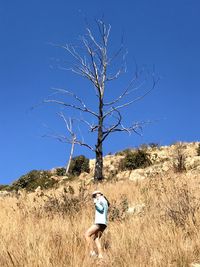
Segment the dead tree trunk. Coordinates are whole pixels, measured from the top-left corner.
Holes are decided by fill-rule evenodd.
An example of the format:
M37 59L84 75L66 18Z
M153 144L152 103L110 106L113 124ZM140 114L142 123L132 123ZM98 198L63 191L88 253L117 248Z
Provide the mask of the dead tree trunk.
M95 150L96 156L95 168L94 177L95 180L102 180L103 178L103 148L102 144L103 140L103 101L102 98L99 104L99 109L98 126L98 134L96 148Z
M66 166L66 170L65 175L67 176L68 175L70 166L74 151L75 142L75 138L73 138L71 142L71 147L69 159Z

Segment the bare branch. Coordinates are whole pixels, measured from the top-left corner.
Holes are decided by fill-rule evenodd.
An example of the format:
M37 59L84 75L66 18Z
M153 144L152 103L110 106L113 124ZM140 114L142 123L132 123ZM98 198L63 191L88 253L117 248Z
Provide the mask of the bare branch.
M74 93L65 89L59 88L54 88L53 86L52 90L54 90L59 93L62 93L67 94L71 96L80 103L83 107L83 108L87 108L85 104L81 98L79 97Z
M136 68L135 74L132 79L129 83L128 85L123 91L121 95L112 101L107 103L104 103L105 107L106 106L112 105L120 101L124 96L128 95L133 92L139 89L144 83L144 82L139 85L139 86L132 88L134 85L134 83L138 80L139 74L139 72Z
M141 133L140 133L142 130L144 125L147 124L152 123L149 121L145 121L147 122L139 122L135 123L131 126L127 127L124 127L120 122L118 126L119 126L121 127L116 127L110 128L108 132L107 131L104 137L104 141L106 137L108 137L109 134L116 132L127 132L130 136L132 132L133 132L141 136Z
M90 29L88 28L86 29L88 33L88 35L92 41L99 50L102 50L102 46L99 44L98 44L93 35Z
M92 132L97 131L98 127L98 125L96 124L92 124L87 121L88 120L82 119L78 119L76 120L85 124L89 127L91 133Z
M72 140L69 138L63 135L51 134L47 134L49 135L44 135L41 137L50 137L55 139L63 143L67 143L72 144ZM93 151L95 151L95 149L91 146L90 145L79 140L75 139L74 143L79 145L84 146L88 148Z
M93 151L95 151L95 148L86 143L82 140L78 140L78 139L74 131L73 130L73 123L75 120L78 121L77 119L68 118L70 119L68 121L65 116L62 112L58 113L58 114L63 120L65 124L65 126L67 130L70 134L71 138L66 135L57 134L57 133L52 134L48 134L41 136L44 137L50 137L55 139L63 143L68 143L73 145L76 144L81 145L79 146L84 146L88 148Z
M109 81L107 82L112 81L118 78L122 71L120 68L116 73L117 74L115 74L111 76L106 78L106 81Z
M93 68L93 74L94 72L95 80L94 78L95 82L94 83L97 88L99 91L100 94L100 83L99 79L98 68L95 62L94 54L95 54L94 50L90 47L86 39L84 38L82 39L84 44L91 59L91 63ZM101 48L100 49L101 51Z
M105 107L106 106L112 105L118 102L126 95L127 95L136 90L135 88L130 91L130 89L136 81L138 76L137 73L136 73L132 80L130 82L121 95L114 100L110 102L104 103Z
M121 114L118 110L114 109L113 112L117 112L118 117L114 117L117 119L117 122L109 128L104 131L103 134L102 143L111 133L118 132L127 132L130 136L132 132L133 132L141 136L141 133L140 133L142 130L144 125L152 123L150 122L152 121L137 122L132 125L133 126L125 127L122 123L122 118Z
M70 141L70 143L74 144L78 144L79 145L84 146L92 150L93 152L94 150L94 148L88 144L83 141L78 140L76 135L73 131L72 128L72 124L74 120L78 121L76 120L78 119L73 119L69 118L69 123L62 112L59 113L59 114L62 119L64 120L66 127L70 134L71 134L72 138ZM69 139L65 138L64 140L68 142L69 142Z
M80 110L80 111L89 113L95 116L96 117L98 117L98 114L93 111L90 110L86 107L82 107L84 108L75 105L66 103L62 101L59 101L54 99L50 99L48 100L44 100L44 103L54 103L59 104L64 106L74 108L72 109Z
M110 23L107 27L106 24L101 20L96 20L97 26L99 30L99 33L102 38L102 39L104 46L107 46L108 41L110 33L111 27Z
M85 63L83 59L80 55L76 50L74 46L67 44L65 45L61 45L60 47L64 49L65 51L66 49L68 53L78 61L79 61L82 66L85 66Z
M88 79L99 89L100 87L98 71L98 68L95 62L94 55L94 51L89 45L87 42L87 41L83 36L82 41L91 59L91 65L87 63L87 60L80 55L72 45L70 47L67 43L65 46L59 46L62 48L68 51L71 56L76 60L77 60L78 64L76 64L72 67L71 68L67 68L61 67L61 69L66 70L70 70L75 73L82 76L87 78ZM92 66L93 67L93 71L92 72L91 67ZM97 55L99 54L97 53L96 53Z
M125 107L126 107L142 99L154 89L156 84L156 81L153 81L152 87L142 95L134 99L133 100L126 103L122 105L115 107L115 109L119 109Z
M104 114L104 118L111 114L114 110L118 110L122 108L126 107L142 99L154 89L156 84L158 80L157 81L153 80L153 83L151 88L142 95L132 100L121 105L115 107L111 107L111 109L107 112ZM126 94L130 94L126 92L125 90L124 92L120 97L113 101L115 103L122 99L122 97L126 95ZM111 103L113 102L109 103L110 105L113 104ZM108 105L108 102L107 104L104 105Z
M118 116L117 121L115 124L105 131L104 130L103 135L102 142L106 139L108 135L116 129L117 129L117 128L121 123L122 117L119 111L118 110L114 110L116 113L117 111Z
M86 143L82 142L84 141L77 140L76 139L75 144L81 145L79 146L83 146L88 148L94 152L95 150L95 148Z
M112 57L111 56L109 60L108 58L108 62L107 62L109 66L117 57L118 57L123 50L123 45L121 45L119 49L116 51ZM127 53L125 53L125 54L123 57L124 60L124 57Z
M71 119L70 117L68 122L67 120L63 113L61 112L57 114L63 119L63 120L65 124L66 128L72 137L72 139L76 139L76 136L72 129L73 121L72 117Z

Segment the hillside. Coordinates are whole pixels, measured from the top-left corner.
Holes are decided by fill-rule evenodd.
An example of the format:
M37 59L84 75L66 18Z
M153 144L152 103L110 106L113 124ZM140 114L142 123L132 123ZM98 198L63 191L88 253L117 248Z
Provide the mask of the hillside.
M139 148L140 149L147 152L149 156L152 163L149 167L143 168L137 168L136 170L119 172L120 162L125 156L127 152L134 151L138 149L129 149L118 153L114 155L109 155L104 158L104 174L107 179L112 178L109 176L115 176L116 173L116 179L124 179L137 180L143 179L148 177L152 177L158 174L164 174L172 170L181 163L184 164L185 170L188 176L192 175L196 176L200 174L200 152L198 155L198 149L200 144L197 142L192 143L177 143L173 145L169 146L162 146L160 147L155 144L148 145L144 145ZM94 168L94 164L95 160L90 160L90 168L91 172L87 177L89 178L93 172Z
M76 267L105 266L130 267L149 266L156 267L197 266L200 261L200 217L199 213L200 207L200 157L198 153L199 143L180 143L167 147L147 146L140 148L147 153L151 161L151 165L142 168L131 170L121 170L124 166L121 160L137 149L120 152L115 155L109 155L104 158L105 166L104 174L106 179L101 184L94 184L92 178L94 160L90 160L90 173L82 172L79 177L67 178L54 170L48 171L36 171L24 177L20 182L24 185L24 181L29 177L35 182L33 178L40 174L39 181L42 181L42 185L46 183L46 190L39 187L35 190L22 190L1 195L0 200L0 266L21 266L36 267L63 266ZM93 221L94 211L91 193L96 189L102 190L111 203L109 215L109 224L102 239L105 256L103 262L88 257L83 234ZM34 188L39 184L32 184L30 188Z
M138 148L132 149L128 149L118 152L113 155L108 155L104 157L104 181L114 181L127 180L136 181L148 178L154 177L157 175L164 175L170 172L175 172L179 173L184 172L188 178L200 176L200 142L187 143L179 142L170 146L159 146L156 144L142 145ZM90 160L82 156L75 158L71 165L72 172L67 177L65 174L65 169L61 167L50 170L34 170L22 176L10 186L0 186L0 190L4 191L7 190L11 191L14 190L26 189L29 191L34 191L39 186L44 189L55 187L59 187L60 184L64 184L74 180L82 181L87 184L93 182L93 178L95 159Z

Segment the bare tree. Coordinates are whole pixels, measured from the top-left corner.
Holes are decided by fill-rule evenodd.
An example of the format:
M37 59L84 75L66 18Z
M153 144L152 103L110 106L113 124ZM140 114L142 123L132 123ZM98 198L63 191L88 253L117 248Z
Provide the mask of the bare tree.
M74 73L87 79L93 86L96 97L96 110L89 108L89 104L86 104L80 96L71 91L60 88L54 88L56 94L61 94L66 96L67 101L55 98L47 99L43 102L48 103L54 103L72 109L79 111L82 115L87 113L96 123L92 123L87 119L80 119L79 121L85 124L92 133L97 133L97 138L95 146L91 146L87 142L81 141L75 138L73 142L80 145L88 148L95 152L96 157L94 177L95 180L103 180L103 144L107 137L116 132L139 133L143 126L147 122L137 122L127 127L123 123L123 118L121 110L128 107L136 102L140 100L153 90L157 81L154 77L154 73L150 74L151 81L150 86L143 93L136 97L132 95L145 84L145 79L141 81L140 78L142 71L136 68L134 75L128 85L122 89L120 94L112 99L111 101L107 101L105 95L106 88L107 83L116 80L125 70L123 46L122 44L117 52L110 56L109 49L109 41L111 26L106 24L101 20L96 21L98 30L96 36L89 27L86 28L87 34L80 39L81 47L77 47L69 44L59 46L72 56L73 62L71 68L60 67L65 70L70 70ZM115 69L114 64L119 58L123 60L119 68ZM70 96L73 101L68 101Z
M69 159L66 165L66 169L65 174L68 175L69 170L70 166L74 151L74 147L76 142L76 137L77 139L76 135L73 130L73 121L70 117L68 121L67 120L63 113L61 113L59 114L64 121L66 128L69 133L71 138L61 137L62 140L66 141L66 142L71 144L70 155L69 154Z
M79 119L72 119L71 117L67 118L62 111L58 113L59 117L63 120L65 126L65 130L66 130L65 134L59 134L53 131L53 133L49 134L43 135L43 137L50 137L55 139L63 143L66 143L71 144L71 147L68 161L66 162L65 175L68 175L70 166L74 152L74 149L76 144L84 146L86 146L92 150L93 148L85 143L84 142L82 137L82 140L78 140L78 139L73 126L75 122L79 123L82 121Z

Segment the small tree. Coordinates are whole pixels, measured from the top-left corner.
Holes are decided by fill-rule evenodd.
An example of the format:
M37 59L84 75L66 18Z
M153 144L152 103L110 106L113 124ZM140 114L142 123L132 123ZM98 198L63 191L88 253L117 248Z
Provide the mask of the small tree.
M57 88L53 89L58 93L67 96L66 100L52 99L46 99L44 103L55 103L67 108L79 111L83 114L89 115L92 119L92 123L87 119L78 120L86 125L91 132L97 134L96 142L95 146L91 145L88 142L80 141L77 137L74 143L87 147L95 153L96 157L94 177L97 180L103 180L103 143L112 133L119 132L124 132L131 134L132 132L139 133L143 126L147 122L139 122L133 123L129 126L124 126L121 110L142 99L146 95L153 90L157 82L154 77L154 73L151 73L151 85L144 93L136 97L130 95L144 85L146 79L141 81L141 78L144 73L143 71L136 69L134 76L126 87L124 87L119 95L114 97L112 101L107 101L105 94L108 83L117 79L125 70L123 47L123 44L118 51L112 55L110 55L109 48L109 41L111 26L105 24L102 20L98 20L97 23L98 34L95 35L89 27L86 28L87 34L81 38L80 42L81 46L79 48L74 45L58 45L65 51L70 54L73 60L73 65L69 68L64 68L62 65L62 69L70 70L74 73L81 76L89 81L93 86L96 97L96 110L89 108L89 105L84 102L83 99L73 92L68 90ZM121 56L123 62L118 69L114 71L114 62ZM68 97L71 97L72 101L70 102Z
M68 175L69 170L73 155L74 151L74 148L76 141L77 138L76 135L73 130L73 121L70 117L68 121L65 116L62 112L58 114L60 115L60 116L63 120L65 124L65 126L70 135L69 139L68 137L67 139L67 135L63 136L57 136L57 137L60 141L64 141L71 144L71 146L69 158L68 162L66 164L66 170L65 175Z

